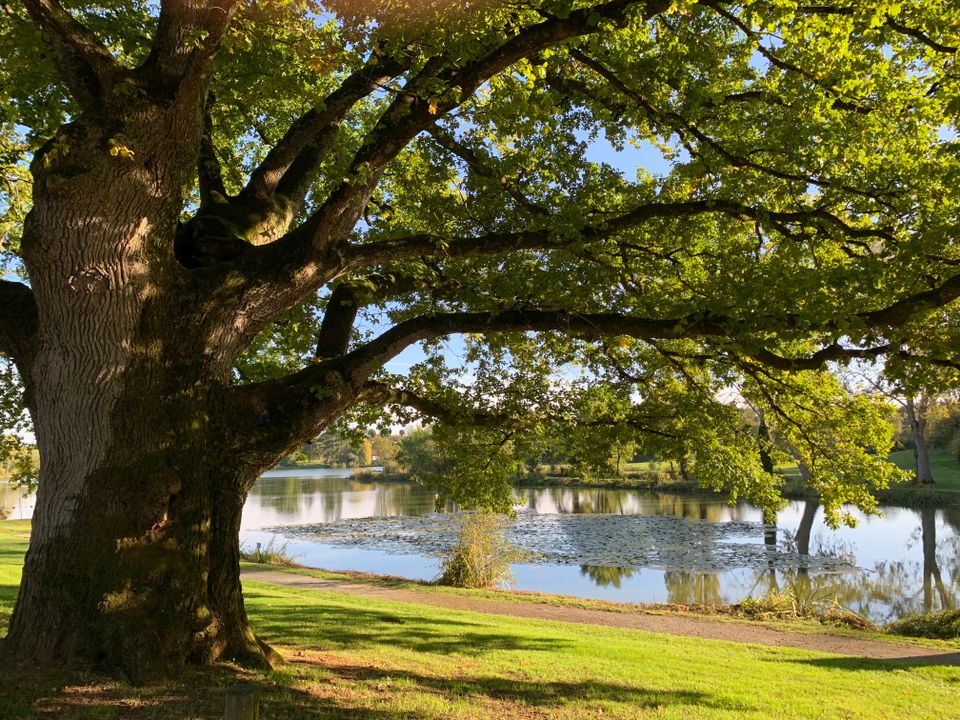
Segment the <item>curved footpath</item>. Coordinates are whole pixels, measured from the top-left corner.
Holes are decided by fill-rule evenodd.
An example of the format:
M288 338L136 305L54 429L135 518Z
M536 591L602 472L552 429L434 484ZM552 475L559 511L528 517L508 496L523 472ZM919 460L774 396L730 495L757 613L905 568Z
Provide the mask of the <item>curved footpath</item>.
M283 586L353 594L385 600L427 605L449 609L545 620L599 625L675 635L800 649L880 660L894 660L960 666L960 650L946 648L941 649L904 643L854 638L841 635L792 632L748 622L725 622L692 616L635 612L618 612L532 602L520 602L436 593L344 580L323 579L265 568L242 571L242 578Z

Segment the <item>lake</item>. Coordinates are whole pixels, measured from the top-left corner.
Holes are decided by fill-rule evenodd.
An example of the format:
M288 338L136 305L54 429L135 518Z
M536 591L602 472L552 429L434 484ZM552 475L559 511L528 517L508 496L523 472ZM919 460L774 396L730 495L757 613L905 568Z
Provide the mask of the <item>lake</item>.
M824 525L822 509L813 501L793 501L778 515L776 527L763 526L761 511L746 503L729 506L722 500L667 493L604 489L536 488L517 491L517 519L508 533L514 543L537 554L536 561L513 566L516 589L643 603L732 603L776 589L792 589L802 597L837 603L881 623L907 613L956 607L960 598L960 507L943 510L882 507L882 517L859 517L858 527L832 530ZM438 574L438 554L450 545L456 530L456 516L434 513L434 492L416 484L359 481L349 470L302 470L271 470L256 484L243 511L242 540L249 546L278 537L302 564L334 570L357 570L430 580Z
M732 603L776 589L793 589L803 597L837 603L881 623L911 612L956 607L960 602L960 507L942 510L882 507L883 517L862 517L857 528L832 531L823 524L823 511L813 501L794 501L778 515L776 527L763 526L761 511L743 502L731 507L721 500L634 490L540 488L517 491L517 517L508 531L511 541L534 554L531 561L513 566L517 589L638 603ZM307 565L334 570L357 570L430 580L438 574L440 555L455 539L458 514L434 512L434 492L417 484L359 481L351 470L281 469L265 473L252 490L243 511L241 542L250 548L258 543L286 542L288 552ZM0 518L30 518L33 510L33 496L0 484Z

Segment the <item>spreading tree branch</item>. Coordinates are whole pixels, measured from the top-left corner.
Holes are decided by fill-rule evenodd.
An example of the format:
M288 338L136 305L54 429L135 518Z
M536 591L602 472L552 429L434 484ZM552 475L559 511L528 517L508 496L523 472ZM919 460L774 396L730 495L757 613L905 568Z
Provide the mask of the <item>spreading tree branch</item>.
M908 36L916 40L922 44L938 52L946 54L956 54L959 48L940 43L934 40L928 35L920 30L910 27L899 22L893 16L888 16L886 23L890 28L900 33Z
M833 343L807 356L801 357L785 357L763 348L753 351L748 359L758 362L765 366L784 371L817 370L823 368L828 362L837 361L847 361L857 359L873 359L890 353L894 346L887 344L865 348L845 347L837 343Z
M362 380L384 363L414 343L457 333L489 334L511 332L540 332L557 331L588 338L627 336L642 339L662 339L724 337L730 333L724 323L726 319L704 314L694 314L677 318L641 318L611 313L578 313L562 310L510 310L502 312L454 312L420 316L401 322L343 357L343 366L349 377Z
M336 286L332 292L327 302L327 306L316 341L315 357L320 358L338 357L346 352L352 335L354 323L361 306L360 288L350 283L343 283Z
M960 274L951 277L932 289L909 295L898 300L884 308L858 313L857 318L872 328L886 329L901 326L916 316L944 307L960 297Z
M76 101L83 107L88 108L100 101L111 89L122 69L110 52L97 36L55 0L24 0L24 5L32 20L48 33L57 50L55 54L58 71Z
M851 239L881 239L894 242L895 238L890 231L880 228L857 228L840 217L820 208L806 208L793 211L773 211L725 199L713 199L650 203L641 205L614 218L606 219L600 224L587 226L574 236L558 237L555 233L545 230L511 233L492 233L476 237L452 239L434 235L420 234L369 243L349 245L341 252L346 268L357 268L410 257L471 257L527 249L556 249L584 242L596 242L642 225L651 220L689 217L706 214L721 213L736 218L769 223L782 230L788 225L809 224L833 227Z
M371 304L381 302L399 293L411 291L419 287L418 281L410 276L395 274L374 274L363 278L340 281L335 286L327 302L326 310L317 336L315 358L329 358L342 356L347 351L353 332L354 321L362 308Z
M644 17L651 17L667 9L670 4L667 0L613 0L603 4L573 11L563 18L552 18L526 28L477 59L460 65L443 56L430 59L398 96L367 135L353 159L348 177L305 223L272 243L254 248L238 260L240 274L254 279L236 290L245 296L236 312L246 315L262 315L264 302L271 305L270 315L278 314L340 271L340 247L356 223L374 190L386 165L421 132L472 96L483 82L520 60L567 39L597 32L602 21L625 22L634 8L643 8ZM434 95L437 84L446 91Z
M357 397L357 401L386 405L402 406L414 409L426 416L434 418L448 425L456 425L466 423L474 427L487 428L505 427L516 423L517 418L506 414L481 411L465 406L462 402L452 407L436 400L408 390L393 387L385 383L376 381L369 381L362 385Z
M456 333L559 332L594 340L618 337L631 337L655 343L660 340L697 339L707 342L721 340L719 354L732 354L744 372L754 373L765 368L789 371L816 370L830 362L903 354L893 343L861 348L832 343L809 355L789 358L763 347L757 349L751 338L759 331L794 327L799 320L796 316L757 318L753 327L744 328L741 323L722 316L698 312L675 318L643 318L611 313L581 313L531 309L500 312L454 312L420 316L402 322L344 355L327 358L285 378L235 389L259 414L258 430L250 429L249 448L259 442L273 453L290 446L290 438L308 438L320 430L332 408L343 409L360 400L402 403L441 419L453 412L426 398L371 381L372 374L411 344ZM960 296L960 278L951 278L938 288L903 298L885 309L858 313L857 319L875 329L890 329ZM329 336L331 350L344 349L359 300L346 290L342 291L348 301L320 334ZM737 325L748 351L737 352L738 336L731 328ZM934 358L931 363L956 368L950 358ZM836 331L837 322L829 320L819 330ZM700 354L695 359L709 359L720 355ZM494 414L480 422L498 422Z
M436 125L427 127L427 131L438 145L452 154L464 161L474 174L487 180L496 182L518 205L534 215L545 216L549 215L550 211L538 205L525 196L519 187L507 177L499 172L482 159L470 148L456 139L452 134Z
M151 51L139 71L152 87L153 91L161 96L170 98L180 95L197 96L203 90L205 70L219 47L233 17L240 5L239 0L165 0L160 3L160 13Z
M382 57L376 48L365 64L344 80L340 86L323 100L318 107L310 110L292 123L283 138L272 148L263 161L253 172L247 186L241 196L268 196L278 193L296 204L301 202L317 165L329 154L343 119L358 102L393 78L408 69L408 62L389 57Z
M658 109L639 92L620 80L616 73L595 59L576 49L571 49L571 56L596 73L623 95L639 105L650 118L661 124L666 124L671 132L677 132L681 138L686 134L693 136L700 144L711 149L731 167L748 168L757 172L786 181L827 188L839 186L832 178L807 175L797 172L790 172L754 161L729 151L723 144L706 133L695 123L676 112L665 112ZM871 199L877 199L879 193L846 185L839 185L843 190ZM838 108L860 112L870 112L864 108L838 97L835 102ZM728 16L739 23L739 19L723 10L724 17ZM789 67L801 73L799 68Z
M201 206L206 206L218 199L225 198L227 194L222 175L222 167L217 155L213 140L213 126L211 108L215 103L215 99L212 93L208 93L207 100L205 104L203 128L200 140L200 147L198 159L198 182L201 202Z

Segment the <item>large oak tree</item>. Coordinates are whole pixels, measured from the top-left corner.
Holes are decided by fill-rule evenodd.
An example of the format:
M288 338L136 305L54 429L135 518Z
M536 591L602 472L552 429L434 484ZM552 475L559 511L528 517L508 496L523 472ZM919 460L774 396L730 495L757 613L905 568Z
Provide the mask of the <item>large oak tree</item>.
M238 575L238 527L244 498L259 474L299 443L356 409L409 406L476 432L468 454L504 446L503 419L519 442L548 419L629 431L666 454L695 458L701 480L774 504L777 481L760 467L757 442L722 396L737 387L811 470L811 480L832 513L846 500L870 506L865 482L890 476L867 446L883 447L882 411L820 372L828 363L886 358L888 368L933 364L949 374L959 363L954 302L960 293L957 217L960 6L936 1L806 4L769 0L512 0L463 3L177 1L85 4L30 0L2 7L3 251L9 272L0 283L0 351L16 364L43 461L31 543L5 648L17 657L96 664L142 678L225 656L257 663L268 654L246 621ZM468 379L445 366L434 343L455 333L468 337ZM657 162L633 173L599 160L596 149L634 147ZM415 343L429 354L403 378L385 371L384 364Z

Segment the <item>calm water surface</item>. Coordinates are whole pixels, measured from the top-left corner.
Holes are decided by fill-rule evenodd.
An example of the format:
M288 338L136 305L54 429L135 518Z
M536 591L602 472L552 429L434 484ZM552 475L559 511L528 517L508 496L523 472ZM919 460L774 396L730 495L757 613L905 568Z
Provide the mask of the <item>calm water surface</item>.
M563 558L514 566L515 588L629 602L732 603L776 589L793 589L804 596L837 603L882 622L909 612L957 607L960 602L960 507L942 510L883 507L883 517L860 517L858 528L833 531L824 526L822 509L814 502L794 501L778 515L776 528L763 526L761 511L745 503L730 507L722 501L679 495L624 490L543 488L522 490L517 497L518 519L511 535L519 545L565 548ZM434 492L416 484L358 481L350 470L275 470L264 475L252 490L243 511L241 540L247 547L277 538L304 564L330 569L359 570L429 580L438 574L439 563L429 539L454 534L449 522L434 513ZM0 483L0 519L27 519L33 514L33 496ZM424 528L434 535L418 535Z
M519 541L555 521L567 545L577 549L579 533L584 546L613 526L618 534L609 535L615 556L624 543L623 524L636 521L638 535L646 533L641 555L658 559L650 564L579 564L574 560L514 565L515 588L629 602L732 603L776 589L792 589L807 597L836 602L881 622L909 612L956 607L960 599L960 507L943 510L882 507L883 517L860 517L858 528L833 531L824 525L822 509L813 501L794 501L778 515L776 528L762 526L762 512L746 503L731 507L721 500L627 490L542 488L520 490L517 499ZM250 545L279 535L302 563L329 569L353 569L429 580L438 574L439 561L429 550L403 544L411 528L431 523L435 498L431 490L411 483L358 482L348 470L277 470L266 474L255 486L244 509L241 540ZM330 524L329 532L370 528L371 533L354 546L325 532L305 538L303 529L280 527ZM695 552L670 553L679 540L698 544ZM390 522L349 523L362 518L396 518ZM662 537L649 537L650 528L664 528ZM595 518L550 517L589 514ZM425 518L415 523L398 516ZM674 525L686 532L675 535Z

